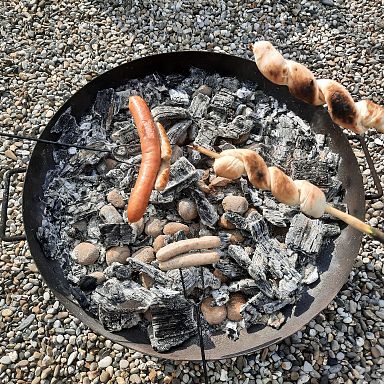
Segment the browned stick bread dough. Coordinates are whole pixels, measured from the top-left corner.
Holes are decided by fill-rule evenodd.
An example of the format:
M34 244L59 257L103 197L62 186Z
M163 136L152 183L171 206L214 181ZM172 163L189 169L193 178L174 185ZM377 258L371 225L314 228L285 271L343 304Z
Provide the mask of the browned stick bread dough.
M336 81L327 79L316 80L312 72L302 64L289 60L285 60L283 56L273 46L269 41L260 41L253 44L253 50L257 67L264 76L273 83L281 85L287 85L292 95L301 100L307 103L315 105L321 105L326 104L332 120L337 124L358 134L362 134L370 128L374 128L379 132L384 133L384 107L367 100L363 100L355 103L346 88Z

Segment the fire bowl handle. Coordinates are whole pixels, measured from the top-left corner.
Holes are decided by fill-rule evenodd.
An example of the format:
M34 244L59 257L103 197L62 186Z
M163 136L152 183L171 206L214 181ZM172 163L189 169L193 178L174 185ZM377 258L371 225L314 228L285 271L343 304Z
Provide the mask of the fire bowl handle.
M27 239L26 238L25 234L21 235L11 236L6 236L5 232L6 232L7 213L9 197L11 179L14 174L25 173L27 169L23 168L17 168L6 171L4 175L4 189L2 206L0 220L0 240L6 242L14 242L19 241Z
M365 200L369 200L378 199L382 197L383 195L383 188L381 184L380 178L377 173L373 160L369 152L364 136L358 135L347 135L348 139L355 139L359 140L360 143L362 148L373 180L377 193L371 194L365 194Z

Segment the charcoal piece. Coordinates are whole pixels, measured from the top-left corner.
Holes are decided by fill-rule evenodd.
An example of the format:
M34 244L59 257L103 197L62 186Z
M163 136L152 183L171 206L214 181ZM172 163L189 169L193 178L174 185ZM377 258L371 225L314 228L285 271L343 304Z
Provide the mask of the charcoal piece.
M229 245L228 250L228 255L238 264L243 268L247 270L251 263L252 262L247 253L244 249L243 247L235 245Z
M261 206L263 202L262 198L261 198L258 190L252 187L249 187L248 189L248 193L252 203L254 207L258 207Z
M188 110L192 118L197 119L199 119L205 116L210 102L210 98L209 96L202 93L197 93L193 98Z
M209 202L209 200L205 197L204 193L196 189L192 191L192 196L196 203L198 214L202 223L207 226L213 228L217 222L219 218L217 211L215 206Z
M319 220L314 220L309 218L300 212L293 219L290 227L286 236L285 242L288 247L294 250L302 252L309 255L318 253L323 243L323 239L329 234L337 234L337 230L334 225L330 227L323 224L323 222Z
M237 322L231 321L227 321L226 325L225 326L225 331L228 338L234 341L238 340L239 338L239 326Z
M82 291L92 291L98 286L98 282L96 277L87 275L85 275L81 277L78 283L79 286Z
M220 261L213 265L216 268L223 273L223 274L231 279L241 279L247 277L247 273L246 270L233 261L227 258L224 258L219 260Z
M165 125L168 125L175 121L189 118L189 114L187 110L181 107L179 107L162 105L156 107L151 110L153 116L155 120Z
M170 89L169 92L170 97L171 101L175 104L182 105L188 105L189 103L189 96L186 92L182 90Z
M184 298L180 292L162 288L150 289L155 297L150 307L150 311L152 316L152 321L148 328L148 331L152 347L159 352L163 352L181 344L192 336L196 334L197 328L196 322L194 318L194 307L189 301Z
M258 252L253 255L251 263L249 267L248 268L248 272L251 277L257 281L267 281L267 275L266 277L267 269L267 255L261 252Z
M228 288L225 288L224 286L219 289L215 289L211 291L211 293L213 300L213 306L222 306L226 304L229 300L229 293Z
M218 128L216 124L210 120L208 120L202 119L198 121L199 130L194 142L195 145L199 145L209 149L213 149L212 148L218 136L219 132Z
M287 251L276 239L263 236L260 236L255 244L255 251L249 271L252 277L254 277L251 273L260 268L260 262L266 260L268 272L272 274L275 278L281 279L285 276L300 280L300 274L289 264Z
M236 92L236 96L240 99L247 101L250 101L254 94L254 92L244 87L240 87Z
M259 213L255 212L254 212L247 217L247 227L251 234L254 240L257 242L261 239L267 239L269 238L269 234L268 227L264 219Z
M67 275L67 279L71 282L72 282L76 285L78 285L81 279L87 272L87 268L83 265L70 261L70 269Z
M170 170L170 176L168 184L164 190L161 194L165 197L169 196L170 194L175 198L178 193L189 186L200 178L201 172L194 167L185 157L180 157L176 162L171 165Z
M118 109L119 111L123 110L128 109L129 99L129 97L133 95L133 94L132 90L128 89L129 90L125 90L116 92L116 102L118 106Z
M210 106L210 108L217 110L221 112L227 113L228 110L233 109L234 109L234 103L235 97L233 93L229 90L224 88L217 93L213 96Z
M105 90L98 91L95 102L93 108L94 114L100 117L102 126L105 131L109 131L113 117L117 113L120 104L117 96L113 88L103 89Z
M304 269L303 273L304 275L302 282L306 284L311 284L316 281L317 281L319 277L318 268L317 266L310 264L308 264Z
M219 125L218 130L218 136L230 139L238 139L250 133L253 126L252 120L244 116L240 115L241 116L236 116L234 120L228 124L224 125L224 124Z
M90 238L95 239L99 239L101 234L100 231L101 220L99 219L98 215L95 215L91 217L88 223L87 229L87 233Z
M242 292L247 295L254 295L258 292L260 291L259 288L254 279L247 278L236 281L229 284L228 291L231 292Z
M172 202L175 200L175 196L174 196L171 194L164 195L160 192L155 190L154 189L151 193L149 201L154 204L167 204Z
M248 328L253 325L260 324L266 324L267 320L265 318L263 311L263 306L267 300L267 299L262 293L258 293L248 300L245 304L241 306L240 313L244 321L246 328Z
M262 212L262 214L266 221L278 227L286 227L287 225L286 221L288 220L284 217L284 216L281 211L272 209L268 209L264 208Z
M271 314L285 307L286 305L294 303L292 298L289 299L273 301L266 303L263 305L263 309L266 314Z
M283 313L279 312L276 313L272 314L271 314L266 324L276 329L280 329L281 326L285 323L286 319L285 315Z
M308 159L304 162L303 159L293 160L291 164L291 178L295 180L306 180L317 186L321 187L325 187L330 185L330 179L332 174L326 161L323 161L317 158L315 159Z
M120 331L124 329L131 328L135 326L140 322L141 318L139 313L133 312L122 312L114 310L109 307L105 309L102 305L98 305L98 316L100 321L104 327L108 330L112 332L116 332Z
M179 122L178 122L172 126L171 127L167 132L167 135L169 139L171 145L181 145L186 139L188 132L188 130L192 123L192 120L183 120Z
M344 196L344 192L345 192L343 188L342 182L334 177L333 177L331 181L330 185L325 193L326 197L326 201L330 201L342 203L341 202Z
M105 248L109 248L113 246L126 245L132 244L136 240L130 225L125 223L120 224L101 224L99 228L100 228L100 239Z
M196 287L199 278L198 271L196 267L189 268L183 268L182 271L183 280L185 289L188 294ZM176 290L183 293L183 286L181 278L180 270L171 270L166 272L167 278L171 280L171 284L170 284L169 288Z
M114 263L110 266L105 269L104 274L109 278L115 278L123 281L131 279L133 272L142 272L151 277L157 284L166 285L171 284L171 280L168 279L166 274L162 271L155 267L150 264L148 264L134 258L128 258L125 265L118 263Z
M299 284L303 282L302 279L297 276L296 277L288 276L284 276L279 282L277 292L277 296L281 299L285 299L289 297L295 292L299 289Z
M107 310L108 308L112 311L129 312L144 312L149 308L155 297L151 291L130 280L125 280L123 281L116 278L109 278L106 282L95 289L92 294L92 299L97 303Z
M134 125L130 122L126 121L116 122L113 125L113 132L111 135L111 139L115 142L119 144L139 144L140 142L138 132Z
M203 275L202 277L200 269L201 268L197 269L198 277L196 285L197 288L202 289L203 289L203 285L205 289L209 288L214 289L218 289L221 285L221 283L219 279L213 275L208 268L204 267L202 267ZM202 279L204 280L204 285L202 280Z
M246 219L242 216L241 215L234 212L225 212L224 214L224 218L230 222L232 224L238 229L242 229L244 230L248 229L248 223Z
M90 304L86 296L82 290L79 287L70 285L70 295L69 299L73 301L73 300L77 301L80 306L85 309L87 309L88 308Z
M80 132L79 127L74 116L71 115L71 111L72 110L68 109L60 116L55 124L51 129L51 133L61 133L60 137L57 141L60 143L75 144L79 144L78 140L80 136ZM84 144L86 143L79 143Z

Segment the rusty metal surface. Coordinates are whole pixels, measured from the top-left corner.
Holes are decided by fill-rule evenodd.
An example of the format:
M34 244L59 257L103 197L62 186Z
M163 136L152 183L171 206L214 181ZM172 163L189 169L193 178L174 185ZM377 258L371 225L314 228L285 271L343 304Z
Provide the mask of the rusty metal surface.
M57 140L56 136L50 133L50 129L65 110L70 107L74 116L79 117L91 107L98 90L118 86L130 79L142 77L155 72L164 74L177 73L187 73L191 67L196 67L204 70L259 83L264 92L287 104L288 108L309 123L315 132L326 134L331 138L331 149L340 154L342 160L339 170L339 177L346 191L345 201L348 205L350 214L364 220L364 192L362 180L356 160L345 136L339 128L333 124L327 112L321 107L310 106L293 99L286 88L272 84L261 75L252 61L224 54L187 51L150 56L124 64L96 78L71 97L60 109L51 120L41 135L42 139ZM26 235L32 255L47 285L66 308L95 332L127 347L151 355L176 360L201 360L201 354L197 337L167 353L158 353L153 350L146 335L135 329L112 333L104 329L99 322L88 314L75 303L69 300L69 287L57 262L46 259L36 238L36 232L41 223L42 211L39 198L43 193L43 184L47 171L53 167L52 146L38 143L33 152L26 176L23 197L23 213ZM299 330L331 302L347 279L359 250L362 234L349 227L345 227L336 242L334 251L328 249L318 257L318 266L322 272L319 282L303 296L285 324L278 330L267 327L262 329L257 328L242 332L239 340L234 343L224 335L218 335L204 341L206 358L210 360L219 359L249 353L279 341Z

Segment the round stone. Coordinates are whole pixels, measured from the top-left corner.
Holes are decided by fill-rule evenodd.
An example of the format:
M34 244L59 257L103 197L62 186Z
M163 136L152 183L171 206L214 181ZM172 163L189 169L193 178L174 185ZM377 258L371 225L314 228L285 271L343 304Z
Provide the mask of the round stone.
M94 264L97 260L99 256L99 249L94 244L86 242L84 242L79 244L74 248L73 253L73 257L79 264L84 265L89 265Z
M115 247L109 248L106 253L106 261L107 265L111 265L112 263L117 262L122 264L126 264L127 260L130 256L130 250L128 246L123 246L121 247L117 246Z
M107 201L117 208L124 208L125 204L125 202L119 191L116 189L114 189L108 193L107 196Z
M224 198L222 202L222 205L225 211L229 211L241 214L244 214L248 209L248 203L246 199L242 196L238 196L230 195Z
M111 365L113 360L111 356L107 356L105 357L98 362L98 366L103 369L104 368L105 368Z
M106 205L101 208L99 212L99 216L102 218L105 223L112 224L116 224L123 223L123 221L122 217L115 207L111 205Z
M285 370L290 370L292 367L292 363L289 361L284 361L281 365L281 367Z
M177 206L178 212L180 216L183 220L189 221L193 220L198 217L198 213L196 203L193 201L189 199L183 199L179 201Z
M225 306L212 306L213 299L212 297L208 297L202 301L201 306L201 310L204 317L209 324L213 325L217 325L221 323L226 319L227 315L227 310Z
M161 235L164 227L164 222L157 218L150 218L146 224L145 227L145 232L147 235L152 237L155 238L160 235Z
M2 313L2 317L8 317L12 316L13 312L11 309L7 308L3 310L2 309L1 315Z
M148 246L146 247L144 247L137 251L132 255L132 257L145 263L150 263L155 260L154 250L152 247Z

